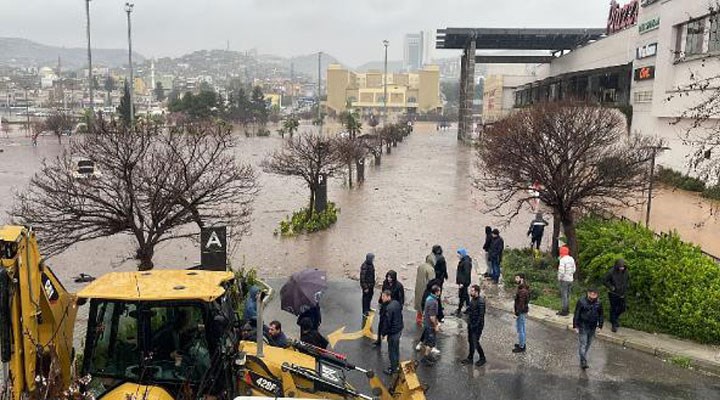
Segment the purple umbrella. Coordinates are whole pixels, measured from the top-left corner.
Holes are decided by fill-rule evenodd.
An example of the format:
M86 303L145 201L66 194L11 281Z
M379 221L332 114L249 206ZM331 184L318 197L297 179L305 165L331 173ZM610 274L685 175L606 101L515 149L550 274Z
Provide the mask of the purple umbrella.
M281 302L281 309L295 315L299 315L319 303L320 298L323 292L327 287L327 283L326 272L318 269L313 268L298 272L292 275L287 283L283 285L280 292Z

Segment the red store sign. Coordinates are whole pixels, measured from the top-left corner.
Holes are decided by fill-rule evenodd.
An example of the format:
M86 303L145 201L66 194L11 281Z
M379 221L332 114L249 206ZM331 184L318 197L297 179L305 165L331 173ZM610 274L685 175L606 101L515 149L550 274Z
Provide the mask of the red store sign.
M638 20L638 16L640 5L638 0L633 0L629 3L621 7L616 0L612 0L610 7L610 10L607 23L607 34L609 35L618 32L636 24Z
M654 79L655 75L655 67L653 66L648 66L644 67L641 67L634 70L634 80L637 81L641 81Z

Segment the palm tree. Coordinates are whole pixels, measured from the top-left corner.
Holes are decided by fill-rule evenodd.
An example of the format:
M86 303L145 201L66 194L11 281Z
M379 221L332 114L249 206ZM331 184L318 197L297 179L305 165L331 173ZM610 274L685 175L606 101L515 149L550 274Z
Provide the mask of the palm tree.
M297 117L293 114L285 118L281 129L279 129L279 132L283 138L285 133L289 134L292 140L294 133L298 130L299 126L299 121Z

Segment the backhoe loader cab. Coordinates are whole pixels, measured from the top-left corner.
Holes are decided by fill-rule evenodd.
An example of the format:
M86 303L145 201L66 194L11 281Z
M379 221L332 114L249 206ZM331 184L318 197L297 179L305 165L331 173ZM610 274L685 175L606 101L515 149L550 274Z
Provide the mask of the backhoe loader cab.
M154 391L157 399L201 398L230 398L234 391L236 372L232 370L234 363L229 359L235 352L239 338L235 336L235 299L230 286L235 278L231 272L191 271L159 271L144 272L110 273L94 281L78 294L80 301L89 301L89 313L82 370L82 376L88 375L92 378L88 389L96 398L123 398L140 390Z

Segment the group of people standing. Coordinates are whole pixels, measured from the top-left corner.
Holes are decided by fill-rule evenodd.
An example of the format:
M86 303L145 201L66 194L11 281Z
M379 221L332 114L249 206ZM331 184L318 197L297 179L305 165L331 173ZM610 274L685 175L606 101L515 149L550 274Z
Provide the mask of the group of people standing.
M436 361L441 352L437 347L437 334L445 317L442 300L443 289L449 277L447 265L441 245L434 245L416 272L414 306L416 313L416 323L422 327L422 334L415 349L421 353L420 362L431 367ZM486 303L479 285L472 285L473 261L465 248L458 248L457 253L458 261L455 280L458 290L459 304L453 315L458 317L467 316L468 341L469 355L460 362L464 364L486 365L486 358L480 340L485 324ZM379 313L377 338L373 345L379 348L384 337L387 341L390 365L384 372L390 375L399 369L399 345L404 325L402 313L405 301L404 288L395 271L389 270L385 276L378 302ZM578 349L581 369L588 368L587 355L597 328L602 329L604 320L603 310L597 289L591 287L584 296L577 301L573 315L573 326L578 335ZM624 261L620 258L602 281L609 291L610 307L610 318L613 333L619 329L619 317L625 310L625 298L629 283L629 277ZM524 353L527 347L526 321L529 310L530 286L525 275L519 272L514 278L516 289L514 303L515 326L518 339L512 350L513 353ZM558 315L570 316L570 297L577 267L568 247L563 245L559 250L558 279L562 305ZM498 229L485 228L486 238L483 246L487 270L484 275L493 284L499 283L504 242ZM362 291L362 317L367 317L370 311L376 283L374 260L374 254L368 253L360 271L360 284ZM539 213L528 229L532 248L539 249L546 223ZM475 352L480 357L475 361Z

